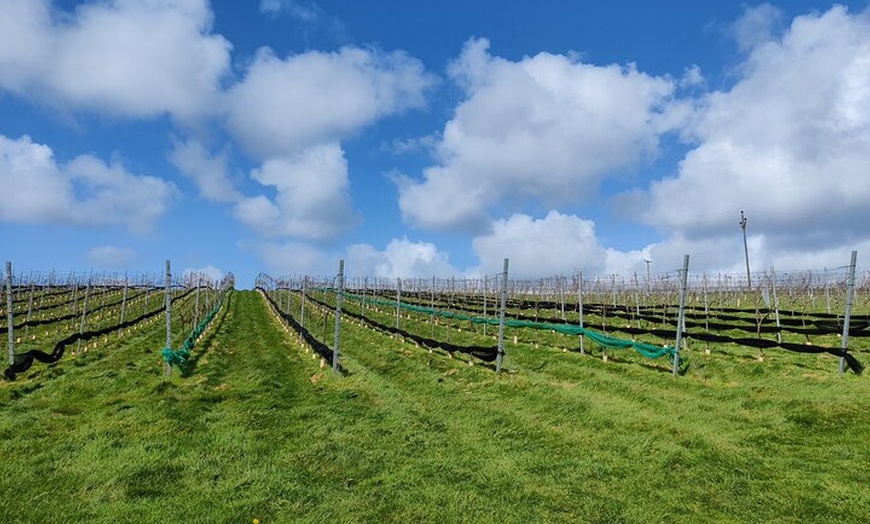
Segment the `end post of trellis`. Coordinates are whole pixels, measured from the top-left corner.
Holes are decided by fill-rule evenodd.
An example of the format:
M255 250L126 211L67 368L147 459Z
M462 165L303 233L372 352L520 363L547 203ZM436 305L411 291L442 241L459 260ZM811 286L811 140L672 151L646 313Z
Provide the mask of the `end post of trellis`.
M578 273L578 304L579 326L581 330L581 334L579 335L580 351L581 354L585 354L584 336L583 332L584 326L584 315L583 292L583 272L581 268Z
M402 287L402 282L400 277L397 277L396 300L396 329L398 330L400 327L400 315Z
M845 353L847 350L850 325L850 321L851 311L854 299L855 277L855 273L857 261L857 250L851 251L851 259L849 269L848 285L846 301L846 305L843 328L841 340L841 347L844 353L839 362L839 374L843 376L845 369L846 362Z
M501 290L499 318L498 343L496 361L496 372L500 374L504 352L504 340L505 314L508 284L508 277L509 259L504 257L503 271L501 281Z
M11 366L14 364L14 354L15 356L13 327L14 322L13 303L13 295L12 290L13 282L12 265L11 261L6 261L6 299L7 303L8 347L8 365Z
M338 282L336 299L334 343L332 358L332 366L333 372L338 373L339 369L340 339L341 330L340 325L344 288L344 259L339 260Z
M167 259L165 267L165 287L164 302L165 306L166 342L165 347L171 349L172 345L171 320L171 306L172 302L171 291L171 264L169 259ZM164 375L168 378L171 374L171 364L165 360L164 365Z
M680 285L679 308L677 324L677 329L675 341L675 350L673 360L673 376L676 377L679 369L679 354L682 341L682 336L685 325L685 308L687 288L687 280L689 261L689 256L687 253L684 257L680 278Z

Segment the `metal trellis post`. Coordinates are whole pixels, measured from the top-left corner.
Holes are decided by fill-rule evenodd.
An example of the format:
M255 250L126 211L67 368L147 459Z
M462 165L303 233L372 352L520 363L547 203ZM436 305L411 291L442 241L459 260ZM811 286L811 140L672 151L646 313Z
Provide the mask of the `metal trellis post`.
M684 257L683 266L681 272L680 285L679 308L675 346L675 351L673 361L673 376L676 377L679 369L679 357L680 347L682 340L682 336L685 324L685 308L687 284L687 280L689 261L689 256L687 253Z
M15 353L14 346L14 336L13 332L14 326L13 299L12 290L13 282L12 265L11 261L7 261L6 264L7 316L8 330L8 362L9 366L13 366Z
M172 345L171 320L171 305L172 301L171 292L171 269L170 260L166 259L165 278L165 286L164 297L165 311L166 333L166 342L165 347L171 349ZM164 375L168 377L171 375L171 366L169 362L164 362Z
M344 259L339 260L338 285L336 300L335 319L335 324L334 345L332 359L332 365L333 371L337 373L339 369L340 337L340 323L342 307L344 287Z
M845 314L841 342L841 347L845 353L847 351L851 311L854 298L855 276L855 272L857 260L857 251L853 250L851 253L851 258L849 270L849 275ZM844 374L846 361L845 355L840 357L839 370L840 375Z
M504 340L505 314L507 294L508 284L508 274L509 260L508 258L504 258L503 270L501 282L501 292L499 318L498 343L496 362L496 371L498 374L501 370L504 351Z

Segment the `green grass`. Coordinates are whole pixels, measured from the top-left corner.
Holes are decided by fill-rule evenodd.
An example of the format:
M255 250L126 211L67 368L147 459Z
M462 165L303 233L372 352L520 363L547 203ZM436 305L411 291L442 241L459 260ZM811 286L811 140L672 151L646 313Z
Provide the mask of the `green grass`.
M728 348L708 356L698 351L688 374L674 379L666 371L669 366L619 354L604 363L599 352L586 355L525 343L508 346L504 373L434 353L348 323L342 329L344 377L335 377L281 328L256 292L237 292L195 351L195 367L188 376L161 377L159 355L163 336L159 325L106 347L0 385L0 521L5 522L297 522L863 522L870 513L870 442L870 387L866 376L837 376L835 357L775 354L758 363L754 352ZM318 335L324 318L313 307L305 312Z

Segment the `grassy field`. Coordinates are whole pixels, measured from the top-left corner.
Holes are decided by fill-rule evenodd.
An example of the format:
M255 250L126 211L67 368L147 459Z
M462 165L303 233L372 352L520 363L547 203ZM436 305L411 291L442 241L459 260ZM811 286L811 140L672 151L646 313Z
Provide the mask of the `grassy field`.
M343 364L349 375L336 378L284 331L257 292L236 292L195 353L191 374L162 379L159 356L163 334L156 328L50 367L37 366L14 383L0 382L0 522L328 522L866 522L870 511L870 384L866 376L837 375L835 357L774 354L759 363L754 352L731 347L708 356L698 351L687 374L674 379L663 361L650 366L634 358L608 359L528 343L508 346L504 373L424 350L350 323L342 329ZM324 322L312 307L310 322Z

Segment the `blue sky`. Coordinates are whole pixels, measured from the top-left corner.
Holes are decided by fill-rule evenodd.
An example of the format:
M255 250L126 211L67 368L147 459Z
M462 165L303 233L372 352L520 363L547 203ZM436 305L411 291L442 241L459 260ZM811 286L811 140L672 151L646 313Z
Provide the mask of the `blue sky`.
M852 249L870 256L870 14L867 0L835 4L806 0L765 4L683 1L492 2L149 0L0 0L0 254L20 271L159 271L168 257L177 270L234 271L241 286L249 286L258 272L332 275L343 258L349 275L396 277L494 274L508 256L515 277L645 272L648 259L657 273L675 270L689 253L692 273L744 271L739 212L745 210L752 266L787 271L846 265Z

